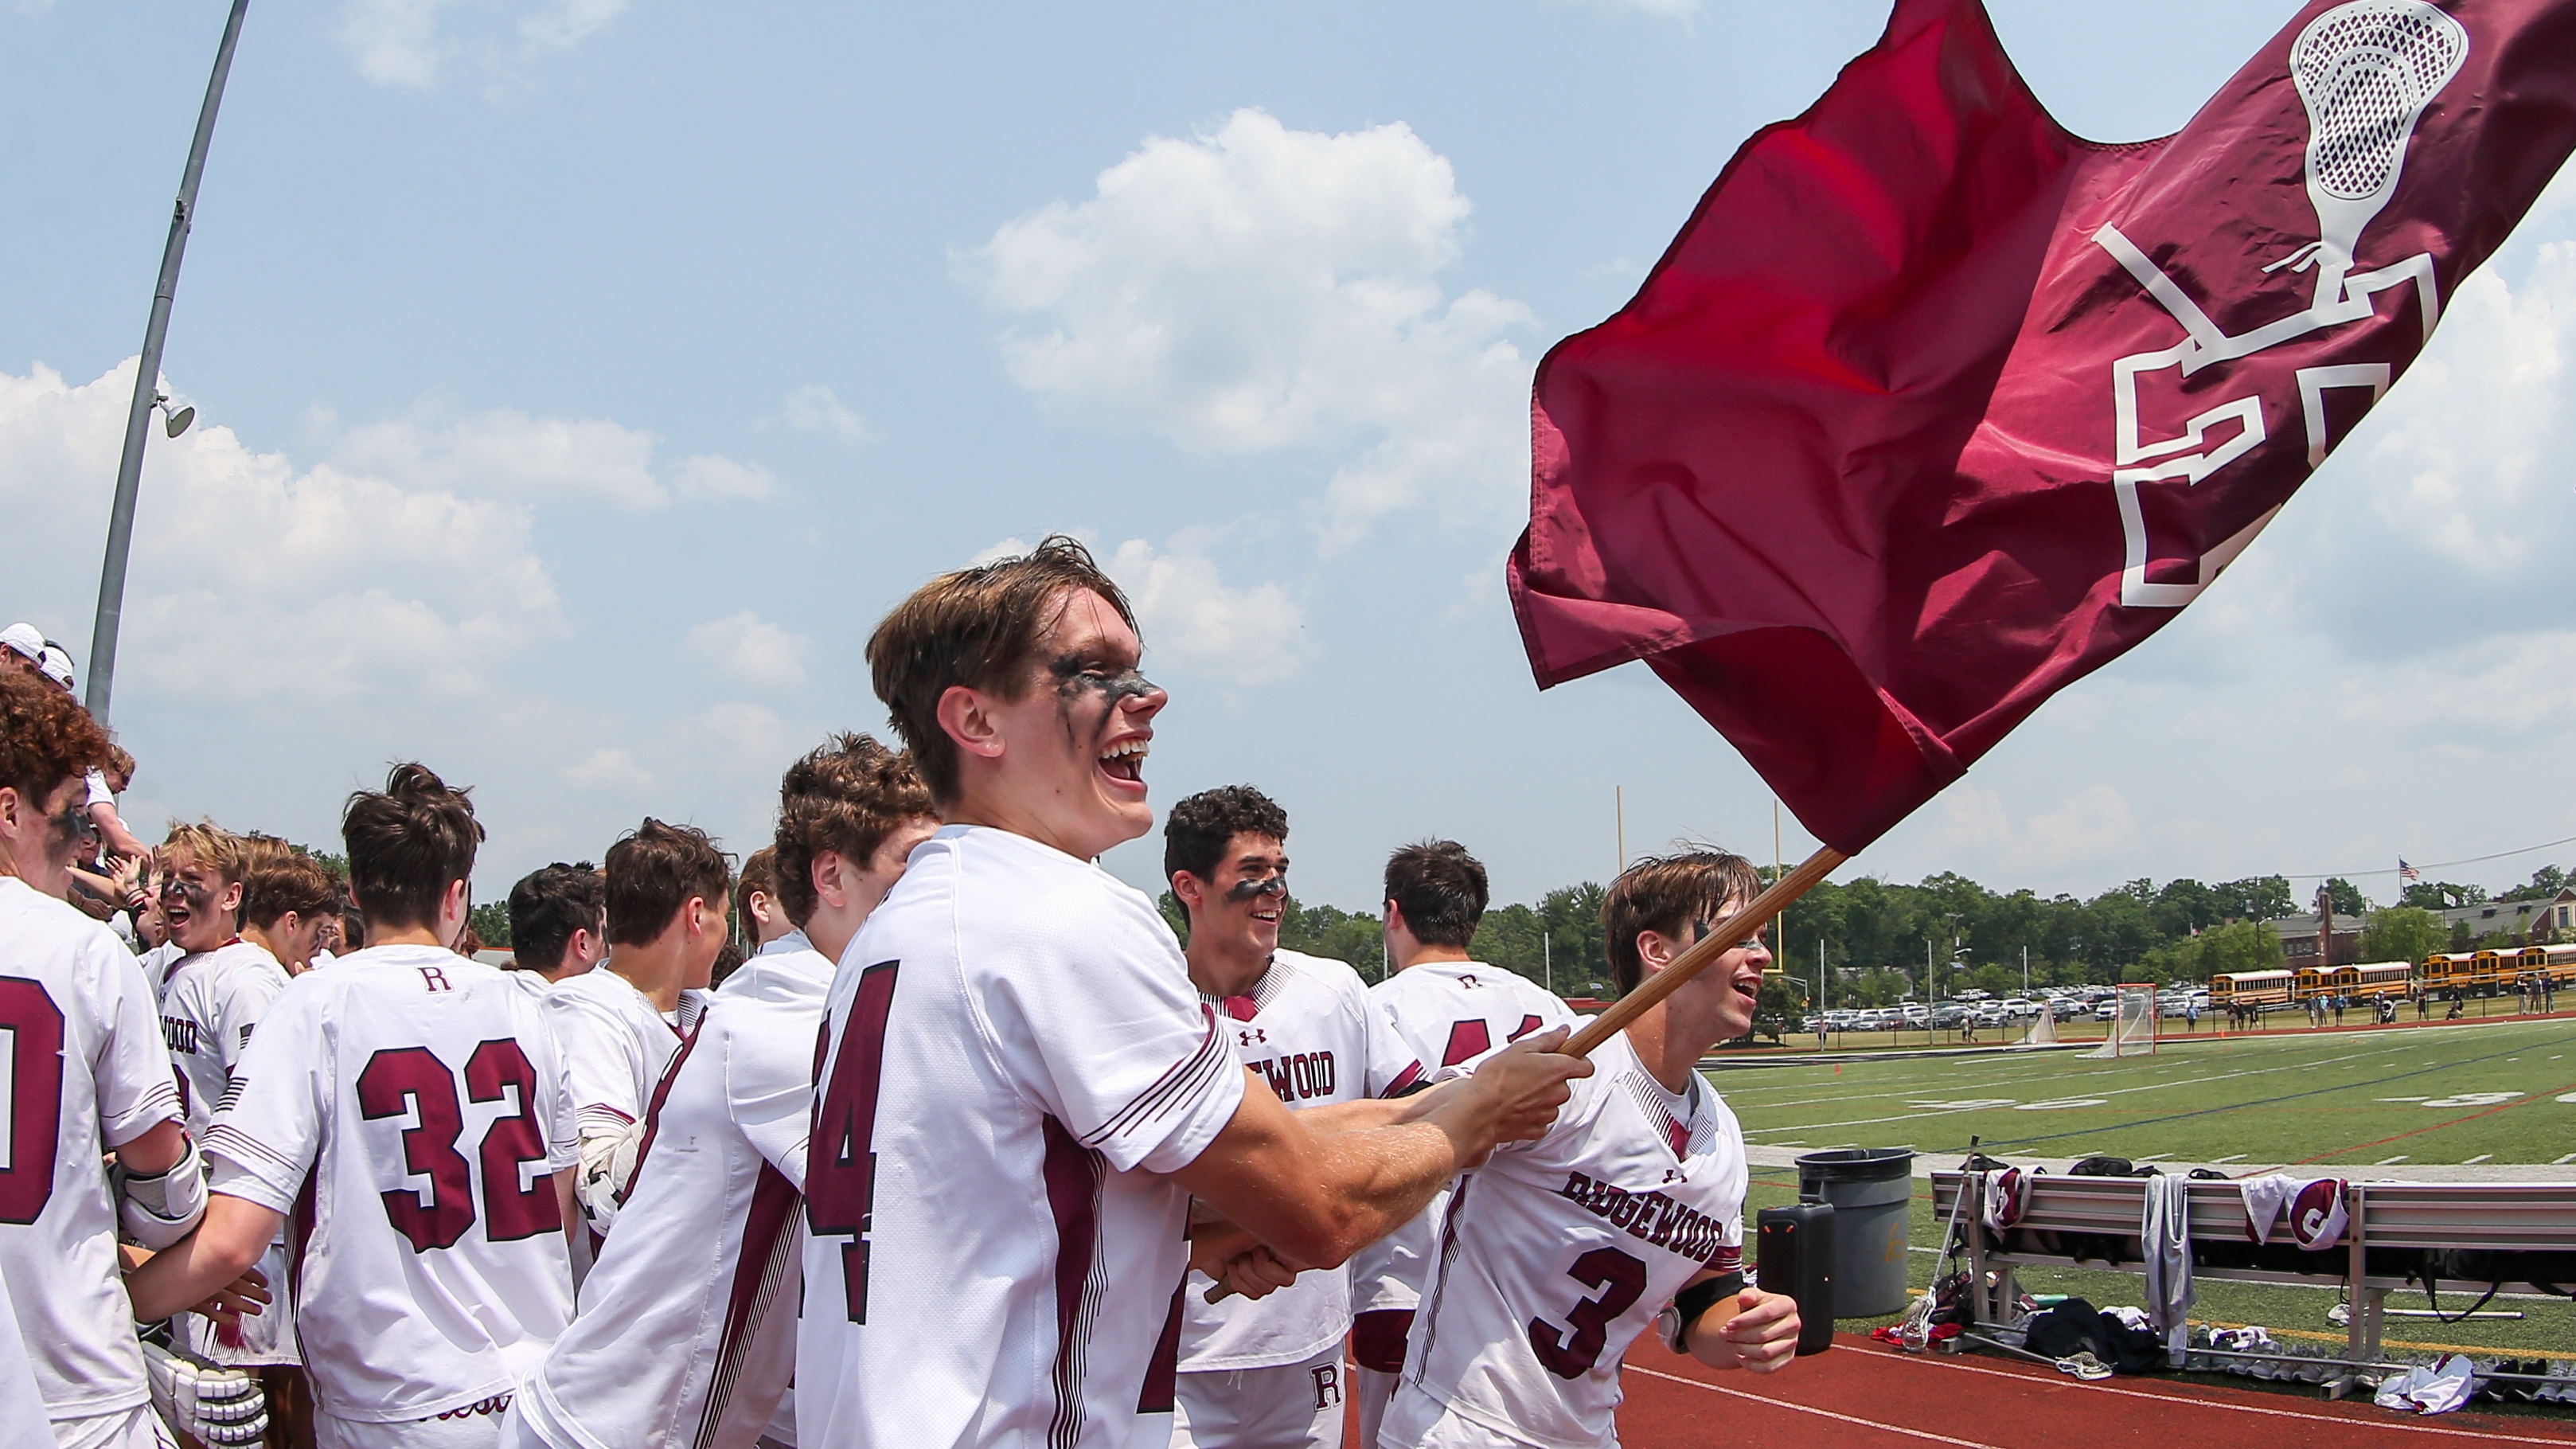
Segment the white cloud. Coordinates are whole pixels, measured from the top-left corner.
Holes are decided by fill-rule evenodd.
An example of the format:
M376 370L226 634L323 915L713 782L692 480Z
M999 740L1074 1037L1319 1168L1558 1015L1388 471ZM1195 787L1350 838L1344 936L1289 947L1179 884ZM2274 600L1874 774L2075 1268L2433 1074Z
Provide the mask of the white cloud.
M453 0L344 0L335 29L338 39L350 52L362 76L379 85L426 89L436 84L452 60L471 58L489 78L507 78L534 60L573 49L625 11L627 0L564 0L464 7L465 21L454 30L443 23L444 13L461 9Z
M532 501L601 504L628 509L655 509L679 498L700 501L765 498L777 492L776 476L763 466L707 454L683 459L659 475L652 464L658 435L603 419L536 417L513 408L468 411L451 399L433 394L400 416L349 428L333 437L327 413L308 419L309 429L325 439L333 464L422 487Z
M1916 853L1939 859L1974 859L2000 861L2014 873L2053 872L2111 859L2140 842L2141 834L2127 798L2112 785L2098 783L2085 787L2053 810L2030 816L2017 824L1998 793L1961 780L1936 797L1933 826L1916 845Z
M1243 109L1212 134L1188 140L1156 137L1099 176L1092 200L1054 203L1005 225L960 267L995 309L1042 319L1002 339L1010 375L1062 414L1109 427L1154 432L1195 453L1240 454L1283 448L1329 449L1347 458L1328 485L1321 523L1328 544L1348 543L1395 509L1428 506L1461 523L1504 521L1525 499L1527 362L1508 335L1531 320L1526 307L1478 289L1449 298L1436 278L1459 257L1468 206L1448 162L1402 123L1335 135L1290 130L1261 110Z
M187 698L236 700L279 685L274 673L243 667L246 659L289 665L305 698L323 699L394 687L470 696L488 683L487 666L566 631L554 583L529 544L530 512L523 504L416 487L328 464L299 472L282 452L253 452L226 426L203 422L176 441L153 438L129 576L120 677L146 676ZM74 387L40 364L25 377L0 373L0 507L25 537L95 540L105 519L136 363L131 358L90 383ZM22 552L12 581L63 613L94 579L95 551L87 544L31 563Z
M1106 570L1128 594L1151 654L1227 683L1245 685L1274 683L1297 675L1316 652L1302 605L1288 590L1275 583L1240 586L1226 584L1218 567L1184 535L1162 552L1143 539L1126 540L1103 562Z
M791 428L829 434L845 444L854 446L876 440L878 436L862 416L845 406L829 386L810 384L791 391L783 400L778 421Z
M559 772L565 781L583 790L614 794L628 794L654 784L655 776L637 761L630 751L620 748L599 748L579 762Z
M763 619L754 611L745 611L694 626L683 639L683 651L720 675L758 688L791 689L803 686L807 678L806 661L811 649L811 640Z

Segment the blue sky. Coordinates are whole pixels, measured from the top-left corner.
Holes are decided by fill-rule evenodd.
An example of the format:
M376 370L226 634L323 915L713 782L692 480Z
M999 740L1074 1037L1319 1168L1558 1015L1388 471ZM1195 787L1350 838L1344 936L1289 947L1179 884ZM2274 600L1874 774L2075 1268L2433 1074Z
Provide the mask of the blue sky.
M881 610L920 580L1010 540L1079 531L1140 598L1154 675L1175 692L1148 773L1160 800L1235 779L1261 783L1292 810L1300 895L1361 907L1388 847L1433 832L1466 840L1509 900L1614 869L1613 788L1624 786L1631 852L1689 834L1768 854L1773 811L1759 780L1639 667L1537 694L1501 596L1500 562L1525 513L1527 374L1550 342L1615 310L1741 140L1806 106L1885 21L1879 1L1279 6L682 7L645 0L262 0L249 16L183 277L164 375L202 420L147 463L115 723L144 766L128 808L328 839L342 795L410 755L474 785L493 836L482 893L549 858L592 856L646 812L756 842L783 763L834 727L884 728L857 654ZM2130 658L2074 688L1850 870L2095 892L2130 877L2370 869L2478 855L2576 833L2576 683L2558 561L2576 541L2565 358L2576 339L2576 206L2563 186L2455 302L2432 353L2216 590ZM0 502L25 532L0 600L84 655L119 428L168 209L223 6L22 3L0 10L0 275ZM2170 131L2293 12L2287 4L1993 0L2004 40L2062 120L2104 140ZM2508 884L2547 855L2447 872ZM1128 846L1110 864L1147 883L1159 851Z

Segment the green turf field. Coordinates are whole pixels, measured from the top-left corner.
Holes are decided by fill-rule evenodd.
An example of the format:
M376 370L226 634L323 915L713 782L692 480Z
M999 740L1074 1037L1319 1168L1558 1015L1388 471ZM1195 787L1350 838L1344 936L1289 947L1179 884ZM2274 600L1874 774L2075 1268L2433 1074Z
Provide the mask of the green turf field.
M2380 1164L2551 1163L2576 1152L2576 1017L2365 1031L2163 1040L2154 1055L2103 1061L2057 1052L1730 1069L1711 1074L1753 1144L1804 1147L1911 1145L1926 1153L1963 1152L1973 1134L1999 1156L2073 1157L2099 1152L2135 1159L2159 1155L2187 1162L2312 1163L2350 1168Z
M1939 1166L1954 1166L1974 1133L1987 1151L2009 1159L2073 1157L2095 1152L2189 1163L2235 1159L2246 1165L2311 1161L2321 1170L2402 1178L2414 1164L2553 1164L2576 1153L2576 1017L2446 1027L2161 1041L2155 1055L2109 1061L2052 1053L1715 1070L1708 1075L1738 1115L1748 1142L1798 1150L1845 1146L1913 1146ZM2492 1354L2576 1356L2576 1304L2522 1295L2491 1306L2526 1313L2522 1322L2389 1320L2384 1339L2395 1354L2458 1346ZM2343 1332L2325 1317L2340 1295L2334 1290L2211 1281L2201 1281L2194 1317L2339 1343ZM2141 1302L2144 1284L2137 1275L2087 1269L2032 1269L2021 1276L2026 1291L2078 1293L2105 1307ZM1756 1167L1746 1212L1796 1200L1796 1169ZM1930 1213L1929 1183L1916 1183L1912 1239L1918 1250L1937 1248L1943 1227ZM1933 1257L1914 1253L1914 1285L1929 1284ZM2392 1296L2390 1307L2424 1308L2422 1293ZM1886 1320L1852 1320L1841 1327L1864 1330ZM2445 1309L2465 1307L2445 1291Z

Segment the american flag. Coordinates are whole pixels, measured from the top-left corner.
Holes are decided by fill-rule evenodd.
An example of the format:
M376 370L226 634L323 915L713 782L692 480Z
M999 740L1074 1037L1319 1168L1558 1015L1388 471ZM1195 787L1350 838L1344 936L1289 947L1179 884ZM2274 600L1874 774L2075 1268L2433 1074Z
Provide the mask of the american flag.
M2402 883L2419 883L2422 878L2422 872L2399 857L2398 864L2398 873Z

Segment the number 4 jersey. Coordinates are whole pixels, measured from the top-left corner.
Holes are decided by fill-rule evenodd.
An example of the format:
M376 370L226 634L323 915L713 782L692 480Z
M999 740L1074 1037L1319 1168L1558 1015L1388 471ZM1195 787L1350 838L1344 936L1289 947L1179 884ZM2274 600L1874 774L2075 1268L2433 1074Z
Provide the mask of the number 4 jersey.
M1676 1292L1704 1269L1740 1272L1747 1166L1736 1119L1695 1074L1686 1097L1669 1093L1647 1072L1622 1032L1594 1052L1595 1075L1571 1083L1573 1096L1546 1137L1498 1149L1484 1167L1462 1177L1447 1211L1429 1285L1412 1329L1403 1379L1386 1415L1383 1443L1463 1442L1462 1435L1561 1449L1614 1446L1620 1356Z
M391 945L356 952L295 980L272 1003L236 1069L206 1142L214 1189L290 1216L292 1299L315 1399L333 1418L363 1422L415 1421L509 1393L569 1320L572 1298L561 1216L550 1174L573 1167L577 1149L566 1069L536 1001L494 968L431 946Z

